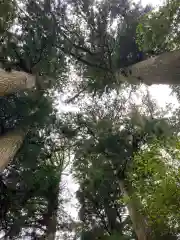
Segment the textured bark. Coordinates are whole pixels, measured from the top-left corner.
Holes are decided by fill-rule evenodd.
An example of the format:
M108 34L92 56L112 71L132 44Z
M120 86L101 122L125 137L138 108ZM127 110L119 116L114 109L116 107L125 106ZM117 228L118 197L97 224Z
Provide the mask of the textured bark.
M175 50L177 51L167 52L162 54L158 56L150 58L146 60L133 65L125 70L125 74L122 74L122 71L117 72L116 76L118 82L125 81L127 81L133 84L137 84L142 83L149 85L156 84L171 84L173 85L180 84L180 50Z
M145 216L142 215L139 210L141 209L141 207L139 201L139 200L134 197L133 196L125 183L125 181L121 180L120 183L120 188L122 193L125 198L128 198L127 208L128 208L129 213L133 226L135 232L137 236L138 240L150 240L152 239L151 235L151 231L150 228L147 223Z
M14 71L8 72L2 69L0 69L0 96L4 96L8 94L16 92L20 90L30 89L34 87L36 82L36 80L34 76L27 73L18 71Z
M0 172L2 172L9 163L14 157L21 146L23 142L25 134L25 132L21 131L12 131L14 132L10 132L5 135L0 137Z

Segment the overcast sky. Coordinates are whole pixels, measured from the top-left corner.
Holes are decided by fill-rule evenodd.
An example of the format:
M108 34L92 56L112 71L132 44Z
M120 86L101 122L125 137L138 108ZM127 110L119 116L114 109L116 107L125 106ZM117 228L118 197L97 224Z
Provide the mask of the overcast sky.
M165 0L141 0L142 4L143 5L150 4L154 6L157 6L165 2ZM135 2L139 2L139 0L134 0Z

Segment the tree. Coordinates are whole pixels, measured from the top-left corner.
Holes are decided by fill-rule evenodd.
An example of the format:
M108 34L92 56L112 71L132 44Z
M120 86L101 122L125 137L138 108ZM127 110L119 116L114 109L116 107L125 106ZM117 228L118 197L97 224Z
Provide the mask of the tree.
M12 25L13 21L15 17L15 6L13 2L14 1L8 0L6 1L2 1L1 4L1 13L0 11L1 19L1 27L0 31L2 35L7 29L9 29Z
M79 190L77 193L77 196L81 206L79 213L79 216L82 223L81 239L110 239L110 236L116 235L124 239L129 239L132 233L125 233L129 228L128 224L129 222L129 218L122 219L125 209L122 203L118 203L119 198L121 197L120 192L118 179L114 175L114 173L110 163L109 163L108 159L103 158L103 156L99 157L89 155L89 156L78 158L75 164L75 175L80 185Z
M135 4L132 9L130 2L119 1L118 5L115 1L103 1L99 2L91 1L72 1L72 12L76 17L73 22L69 18L69 25L65 26L63 33L65 38L69 43L68 50L60 48L78 61L83 67L77 66L77 69L83 73L87 80L87 84L91 90L94 89L101 92L106 88L106 90L110 89L127 81L133 84L137 84L144 83L148 85L155 84L179 84L178 72L179 58L180 53L178 49L170 52L166 51L156 57L148 58L145 49L138 50L138 46L136 44L136 37L134 31L145 14L152 10L149 6L144 9ZM127 40L127 36L133 36L132 40ZM79 22L83 22L84 27L78 24ZM140 39L142 34L140 33Z
M97 97L95 102L90 104L82 112L77 114L77 119L76 123L79 127L80 131L78 135L75 151L75 175L80 185L80 190L77 194L81 204L80 217L85 225L85 229L89 231L85 235L94 234L99 233L101 237L111 235L116 232L121 235L128 237L122 227L124 225L118 227L116 215L118 211L113 212L114 204L118 210L123 209L121 204L116 205L118 198L122 198L126 200L124 204L127 205L133 225L134 230L138 239L153 239L150 223L146 223L146 215L143 211L140 200L134 194L133 185L127 180L127 170L133 160L134 154L139 151L144 144L148 144L156 136L161 137L168 132L162 129L168 130L167 124L161 119L151 117L150 111L143 116L139 115L132 115L130 106L128 102L129 98L126 93L125 98L119 96L109 95L100 100ZM114 219L109 221L110 216L106 215L108 207L113 213ZM95 217L101 227L97 229L94 222ZM127 198L130 199L131 203L127 201ZM123 214L119 216L122 218Z
M37 2L29 0L24 3L23 8L17 20L22 31L18 34L10 33L3 44L4 48L2 52L4 62L8 61L13 65L13 69L22 70L28 74L36 75L36 91L32 91L13 93L0 98L0 107L1 130L0 143L7 135L11 136L9 143L13 140L12 135L13 131L18 129L25 134L24 138L18 138L22 143L20 148L13 152L11 147L5 147L9 152L7 159L14 157L14 161L5 170L2 174L1 189L2 193L1 204L5 206L1 214L1 225L5 235L12 239L16 237L29 236L33 239L55 238L55 231L72 231L74 221L70 227L68 216L62 211L63 220L58 225L58 204L63 210L62 202L58 199L61 194L59 187L61 181L62 167L67 152L74 156L74 174L80 185L77 194L80 204L80 215L81 223L77 224L81 239L129 239L136 238L140 240L167 237L171 237L176 232L166 220L158 225L158 229L152 224L153 212L157 209L155 204L147 207L143 201L154 200L162 190L162 185L157 190L156 197L150 190L147 199L142 191L129 178L129 171L138 157L142 158L146 147L150 149L154 142L154 138L163 140L170 135L169 128L169 123L162 115L154 114L155 107L151 105L148 97L145 98L141 110L137 107L131 96L136 89L123 81L130 75L133 76L139 66L143 66L140 72L144 71L144 63L137 63L146 57L143 51L138 49L135 36L140 17L149 11L149 8L143 9L138 5L131 6L128 1L101 1L72 1L67 3L59 1L45 1ZM81 77L72 83L79 86L80 92L93 92L94 96L87 94L79 105L78 113L65 114L59 118L54 108L53 89L60 90L71 69L75 69L75 73ZM47 86L41 81L44 77L55 79L52 86ZM166 210L168 216L173 216L177 224L178 217ZM119 68L120 72L121 82L116 81ZM164 53L157 60L163 56L173 55L174 53ZM70 19L70 13L74 13L75 20ZM125 217L128 208L130 217ZM175 180L171 186L177 188ZM66 67L72 64L68 73ZM113 29L113 24L117 24L117 29ZM83 20L83 24L79 25L79 20ZM168 57L166 64L171 64ZM149 58L146 63L154 60ZM146 66L147 74L150 68ZM77 94L70 99L76 99ZM102 93L100 98L97 93Z
M178 184L177 180L179 175L177 168L179 160L179 139L175 138L169 138L165 141L159 141L155 139L153 143L143 150L136 155L134 161L132 169L129 174L129 177L133 183L136 190L135 192L140 196L143 203L144 208L148 218L152 225L155 232L156 238L169 239L177 239L177 235L179 234L179 215L176 210L179 204L179 192L177 184Z
M152 57L148 59L137 64L133 65L126 69L126 74L125 81L127 78L127 81L133 84L137 84L142 83L149 85L156 84L168 84L175 85L179 84L179 73L178 68L180 56L180 51L178 50L174 50L176 51L167 52L159 55L155 57ZM122 77L121 70L119 75L119 73L117 73L117 79L121 79Z
M30 0L25 2L24 1L23 9L19 7L19 2L15 2L16 12L16 24L13 29L7 29L2 37L2 44L0 54L0 60L3 66L8 72L1 71L1 94L8 94L17 91L35 87L36 89L43 90L53 86L54 85L58 86L57 76L63 75L62 73L66 64L63 53L58 51L55 45L57 38L58 30L55 26L53 16L51 12L54 6L57 11L58 5L53 2L50 4L45 0L41 3L37 3L34 1ZM63 16L59 14L59 18L63 19ZM56 78L54 83L53 78ZM12 70L19 70L10 72ZM3 82L7 79L6 83ZM61 81L63 80L62 76Z
M54 115L54 111L52 107L52 101L50 100L50 96L46 96L46 97L33 94L23 93L19 95L13 95L1 98L0 100L1 110L0 117L1 115L1 135L0 140L2 148L1 149L1 155L2 157L0 167L1 165L1 171L3 171L5 167L9 164L9 162L13 160L16 154L22 146L25 136L31 129L39 124L39 126L45 126L50 119Z
M18 82L13 81L13 84L3 86L5 91L1 88L3 97L0 98L1 112L1 135L0 140L4 147L1 150L3 168L8 165L9 161L14 159L13 163L5 169L2 174L3 178L1 182L2 189L1 204L3 207L1 213L1 230L5 233L4 238L14 239L16 237L29 236L33 239L43 237L51 239L55 237L55 233L59 226L58 224L59 186L61 180L62 168L64 163L58 163L57 159L53 162L51 158L54 158L56 142L50 141L51 137L51 132L49 128L56 122L56 114L52 102L52 93L47 89L46 80L42 84L42 80L48 75L48 79L51 77L60 77L60 74L64 68L63 61L63 53L59 56L56 51L52 51L52 42L47 45L50 38L46 37L50 33L45 29L40 28L43 26L47 27L47 21L43 24L37 24L37 19L41 21L49 19L42 14L39 15L42 6L34 4L33 6L31 1L26 2L27 14L37 14L33 21L23 11L18 16L18 26L22 27L20 34L8 31L4 31L1 53L1 60L6 71L0 71L3 73L2 84L4 83L4 79L11 80L10 77L18 76ZM65 213L61 211L62 216L67 219L66 223L59 227L68 230L68 217ZM26 82L30 88L34 86L36 91L18 91L22 89L25 90ZM38 63L38 67L35 72L32 67ZM61 74L61 84L66 76ZM29 30L30 24L35 32ZM62 69L59 67L60 59L62 60L61 64ZM44 36L43 40L39 38ZM58 82L56 81L57 86L59 86ZM5 92L7 96L3 96ZM54 215L54 222L52 218Z
M39 131L37 131L39 126L33 129L26 135L22 148L18 153L12 164L8 166L2 174L1 185L1 215L0 217L1 229L5 234L10 239L27 237L41 239L54 239L55 237L56 231L70 231L69 228L71 221L70 217L63 211L65 199L64 200L63 193L62 176L66 167L69 163L69 143L66 138L64 138L59 130L59 120L54 124L54 116L51 116L47 126Z
M179 48L179 30L178 25L180 20L179 17L179 1L175 0L169 0L171 1L166 1L166 3L160 7L159 8L158 10L150 12L149 14L143 16L141 20L137 29L137 38L140 48L144 50L151 55L157 55L162 53L166 51L172 51Z
M2 96L22 89L31 88L35 86L35 77L31 76L27 74L20 74L22 73L16 71L12 73L8 72L9 70L10 72L10 65L9 68L6 64L5 68L7 72L2 69L1 68L0 75L0 95ZM1 61L7 57L4 56L4 52L5 48L9 48L9 43L8 43L10 35L10 28L14 25L14 21L16 18L16 10L17 10L15 2L10 0L1 2L1 9L0 16L1 14L0 33L0 37L1 45L0 50L1 54Z
M134 5L133 10L130 6L130 2L125 3L122 1L118 4L113 1L103 1L100 3L83 1L67 3L56 3L53 1L50 5L47 0L39 4L32 1L27 1L23 9L19 14L18 23L22 29L22 35L12 34L8 38L9 43L5 43L5 47L1 54L4 62L7 62L7 57L11 57L11 64L27 72L49 76L58 69L54 67L63 62L64 54L73 57L77 60L86 65L83 68L84 75L88 81L88 85L91 89L104 89L104 87L112 87L125 81L135 84L143 83L148 84L178 84L178 68L179 52L178 50L161 54L157 57L152 58L142 61L147 58L146 54L146 49L138 50L135 37L135 29L143 15L147 14L151 10L150 6L143 9L138 5ZM158 44L169 34L168 26L173 25L175 16L179 6L177 1L173 1L169 3L171 15L158 33L154 41ZM167 8L164 7L160 15L156 17L158 27L168 13ZM146 35L146 30L139 24L139 42L144 41L140 37ZM77 22L68 18L67 11L71 11L76 16ZM53 60L53 65L50 64L54 70L47 74L45 68L50 69L46 62L52 63L51 56ZM35 29L38 36L44 34L38 41L32 29ZM37 28L37 18L43 29ZM82 20L86 30L82 26L78 26L80 20ZM28 44L22 44L23 40L28 38ZM37 84L44 85L42 78ZM15 89L26 87L19 84ZM58 53L54 59L52 55L54 52ZM27 30L27 26L33 26L31 30ZM32 88L35 84L33 80L33 84L29 84ZM39 67L45 67L43 72ZM32 53L35 49L36 56ZM116 23L116 29L112 26ZM171 27L172 30L171 35L175 28ZM31 54L27 56L27 52L31 52ZM173 71L167 71L168 67ZM94 82L94 78L100 79ZM170 45L172 41L171 39L168 44ZM71 10L67 7L71 5ZM176 45L176 49L178 39L176 39ZM11 54L7 53L7 48ZM150 37L148 33L146 38ZM37 12L38 16L34 17ZM142 28L145 34L143 35ZM140 61L141 63L135 64Z
M138 18L149 10L149 8L142 9L140 6L136 5L132 9L129 1L120 1L118 4L114 1L104 1L100 2L92 1L72 1L72 12L76 17L74 22L68 17L67 23L64 27L63 32L64 37L67 41L67 49L61 49L66 53L75 59L74 64L79 75L83 75L85 81L83 85L91 92L103 92L105 87L107 91L117 86L115 74L119 68L123 68L142 60L143 58L143 52L138 50L135 38L136 32L136 27L138 24ZM78 24L79 22L83 22L84 27ZM116 22L116 28L112 27ZM60 50L61 46L59 46Z
M55 85L59 88L59 79L61 79L61 85L66 78L65 71L66 62L63 53L57 52L54 43L57 34L53 27L53 17L48 18L48 14L50 14L53 3L48 7L45 0L43 4L37 4L33 1L27 1L24 6L23 11L19 8L18 3L14 5L17 13L16 18L17 26L13 26L16 28L21 28L21 31L12 31L12 29L6 28L2 36L2 44L0 54L0 59L6 71L2 70L1 71L0 91L2 96L8 95L7 99L17 92L18 97L23 99L27 98L27 102L31 98L31 104L34 100L34 106L30 105L31 111L27 114L31 119L22 119L20 120L27 123L25 129L19 125L20 132L16 131L17 138L16 144L13 139L13 132L10 132L1 138L0 141L4 142L7 137L12 136L11 142L16 145L16 149L8 148L2 149L1 153L4 158L2 163L5 167L13 158L21 146L22 141L23 143L23 136L28 132L33 119L32 115L38 115L38 106L37 102L43 102L46 98L50 105L51 104L49 100L50 90ZM25 96L21 90L25 90L34 87L36 91L26 91ZM56 78L56 82L51 81L51 87L49 84L49 79ZM49 107L48 106L46 113L51 114L48 111ZM36 23L38 19L39 24ZM29 125L28 127L27 121Z
M155 55L156 57L151 58L143 63L132 67L132 77L133 75L137 76L138 74L142 76L142 81L148 84L148 77L149 79L149 84L155 83L177 85L175 84L179 84L178 77L178 71L177 67L179 63L179 32L178 25L180 20L179 17L179 1L174 0L170 0L157 11L153 11L143 16L141 20L137 29L137 41L139 45L141 50L146 52L150 56ZM171 70L168 74L167 65ZM149 73L149 77L145 74ZM155 64L157 67L156 69Z

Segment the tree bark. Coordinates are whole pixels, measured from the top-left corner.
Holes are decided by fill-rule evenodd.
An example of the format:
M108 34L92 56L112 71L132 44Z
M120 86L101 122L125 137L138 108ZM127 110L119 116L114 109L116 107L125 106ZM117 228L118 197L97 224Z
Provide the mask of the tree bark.
M47 234L47 238L45 239L50 240L55 240L56 233L57 219L56 213L54 212L49 219L48 224Z
M136 84L143 83L148 85L157 84L168 84L175 85L180 84L180 50L176 50L174 51L168 52L161 54L158 56L152 57L146 60L133 65L129 67L123 72L121 70L116 73L116 77L118 82L127 81L131 83L132 84Z
M52 201L49 201L48 206L48 211L46 221L46 226L47 230L46 231L46 240L55 240L57 224L57 216L58 200L58 192L57 195Z
M5 135L0 137L0 172L2 172L5 168L15 156L17 152L20 148L23 142L25 136L25 132L18 130L20 131L16 131L10 132L6 134Z
M57 217L57 213L59 201L58 202L59 192L59 184L53 189L49 189L49 194L48 205L47 214L44 220L45 220L46 228L46 240L55 240L57 227L57 222L58 224ZM61 182L61 177L60 180Z
M150 228L147 223L145 216L142 215L139 210L141 210L141 207L138 199L133 196L132 192L129 190L124 180L121 180L120 183L120 188L123 196L128 199L127 207L129 212L130 217L133 225L134 230L137 236L138 240L150 240L152 239L151 235L151 231Z
M51 222L51 225L47 226L50 228L48 229L49 231L47 235L47 240L55 240L56 232L56 225L57 223L56 216L52 216L50 224Z
M0 69L0 96L4 96L8 94L16 92L22 90L30 89L34 87L35 87L36 81L36 77L27 73L18 71L14 71L8 72L2 69Z

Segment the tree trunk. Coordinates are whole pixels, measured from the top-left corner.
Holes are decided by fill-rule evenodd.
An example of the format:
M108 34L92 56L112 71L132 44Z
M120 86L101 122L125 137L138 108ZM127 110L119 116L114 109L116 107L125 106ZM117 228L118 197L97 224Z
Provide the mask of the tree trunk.
M56 232L57 219L56 212L54 212L49 219L48 224L47 235L46 233L47 238L45 239L50 240L55 240Z
M51 231L47 234L47 240L55 240L56 232L56 221L57 223L55 215L51 220L51 227L49 224L49 229L47 229Z
M52 187L49 191L49 194L50 198L48 200L48 207L47 214L45 218L46 228L46 240L55 240L57 225L57 215L58 205L59 189L59 185L57 185L53 190Z
M0 137L0 159L1 157L0 164L0 172L2 172L9 163L15 156L17 152L20 148L23 142L25 134L25 132L18 130L20 131L16 131L10 132L8 133L3 136Z
M180 84L180 50L176 50L176 51L167 52L155 57L152 57L146 60L133 65L127 68L124 72L120 71L116 73L117 81L119 82L123 81L127 81L131 83L132 84L136 84L143 83L148 85L157 84L171 84L173 85Z
M121 180L120 183L120 188L122 193L124 197L128 199L127 207L129 212L130 217L133 225L134 230L138 238L138 240L148 240L152 239L151 234L150 227L149 227L145 218L140 212L141 207L138 199L133 196L127 187L127 186L124 180Z
M34 76L27 73L18 71L14 71L8 72L2 69L0 69L0 96L4 96L8 94L16 92L20 90L30 89L34 87L36 82L36 78Z

